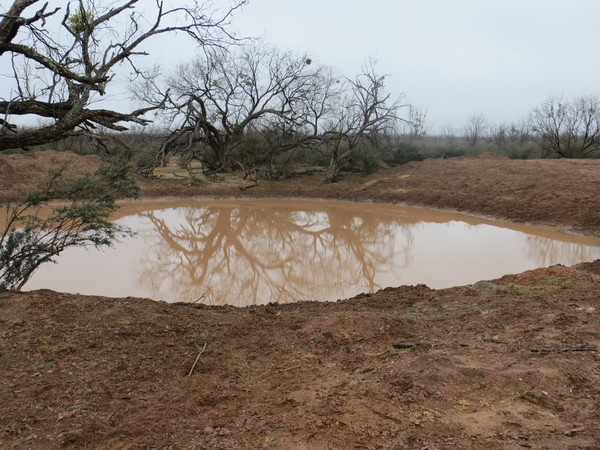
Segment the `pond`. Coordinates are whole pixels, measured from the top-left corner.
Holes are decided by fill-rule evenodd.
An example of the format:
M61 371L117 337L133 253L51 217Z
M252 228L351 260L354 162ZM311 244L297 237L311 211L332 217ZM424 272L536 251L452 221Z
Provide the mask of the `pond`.
M41 266L24 289L47 288L65 292L122 297L133 296L169 301L197 302L214 305L228 304L237 306L306 300L335 300L391 286L423 283L433 288L463 285L557 263L568 265L600 258L600 240L566 234L550 229L483 220L464 215L421 208L346 202L274 200L175 200L135 202L123 205L114 221L134 229L136 236L122 241L113 248L101 250L77 248L63 252L56 263Z

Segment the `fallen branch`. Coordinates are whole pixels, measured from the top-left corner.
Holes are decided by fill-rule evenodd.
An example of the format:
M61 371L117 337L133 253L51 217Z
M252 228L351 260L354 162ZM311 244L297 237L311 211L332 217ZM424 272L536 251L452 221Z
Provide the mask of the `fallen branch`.
M394 422L400 424L404 422L403 420L389 415L381 412L372 408L370 408L375 414L381 417Z
M282 373L294 370L302 367L302 364L294 366L284 369L280 369L274 372L277 373Z
M207 343L205 343L203 347L197 356L188 374L188 376L191 376L194 370L196 365L199 360L201 355L202 355L205 350L207 346Z

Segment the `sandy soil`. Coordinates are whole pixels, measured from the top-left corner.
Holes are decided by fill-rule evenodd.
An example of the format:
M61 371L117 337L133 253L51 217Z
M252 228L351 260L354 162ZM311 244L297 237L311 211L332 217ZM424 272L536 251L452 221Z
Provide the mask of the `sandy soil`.
M432 291L424 285L393 288L335 303L306 303L240 308L161 303L143 299L112 299L44 291L0 294L0 448L293 448L297 449L400 448L431 449L490 448L600 449L600 320L600 260L572 268L553 266L463 287ZM181 180L142 180L145 196L167 195L317 197L427 205L524 222L553 225L600 237L600 161L518 161L489 157L425 161L383 171L368 177L353 175L336 184L323 185L318 175L242 189L250 184L240 181L193 185ZM39 172L66 155L36 153L28 156L0 156L0 199L21 195L40 180ZM74 170L91 170L99 160L74 158Z

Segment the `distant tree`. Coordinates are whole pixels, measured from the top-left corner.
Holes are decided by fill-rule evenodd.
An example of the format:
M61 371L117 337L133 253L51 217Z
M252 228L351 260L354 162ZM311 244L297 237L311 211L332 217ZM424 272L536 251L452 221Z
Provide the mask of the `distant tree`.
M467 124L464 129L464 134L467 141L471 146L475 146L485 135L488 129L487 120L483 114L479 114L470 117Z
M418 140L424 138L427 134L427 128L426 124L427 114L427 110L419 107L411 107L409 110L408 126L409 132L409 137L413 140Z
M225 29L229 17L247 0L237 0L225 8L214 8L209 0L194 2L189 8L167 0L144 1L80 0L67 3L66 7L49 10L47 1L35 11L26 12L40 0L14 0L9 8L0 15L0 76L12 83L7 97L0 97L0 149L21 148L49 143L74 135L88 135L102 138L95 131L103 128L115 131L126 131L128 123L146 125L150 121L143 116L151 110L163 107L162 102L149 107L126 112L92 107L93 102L106 93L108 88L124 80L116 68L125 63L135 76L144 76L137 59L148 53L144 49L153 37L183 33L191 37L203 48L219 45L229 36ZM16 117L35 117L42 119L37 126L19 127L15 121Z
M560 98L550 97L542 104L534 109L531 115L531 120L534 133L535 132L544 157L553 155L564 158L581 158L590 156L600 150L600 97L593 95L577 97L571 101Z
M458 133L456 129L451 125L447 125L442 128L441 133L441 137L448 143L452 145L456 142L458 137Z
M0 292L21 289L38 267L47 262L52 262L65 248L91 245L96 247L109 246L120 237L128 235L128 230L109 221L109 215L116 209L115 198L123 196L138 196L138 187L129 175L129 168L125 163L121 162L114 165L101 167L95 174L76 179L69 179L65 176L66 166L52 173L44 188L30 194L24 201L6 204L6 222L3 230L0 230ZM48 206L49 201L59 199L62 205L53 207L49 213L40 210Z
M524 121L509 123L503 123L494 127L490 127L490 136L492 141L497 145L502 145L513 144L522 145L532 139L531 130L531 125L529 121L523 120Z

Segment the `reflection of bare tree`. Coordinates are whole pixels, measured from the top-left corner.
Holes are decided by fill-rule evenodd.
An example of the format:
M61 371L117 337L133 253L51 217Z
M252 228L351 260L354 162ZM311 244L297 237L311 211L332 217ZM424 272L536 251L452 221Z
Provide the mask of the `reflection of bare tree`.
M401 253L408 261L412 239L410 229L395 219L387 219L330 207L317 211L300 211L289 208L234 206L208 206L199 208L183 208L145 212L140 215L152 223L154 229L144 237L150 250L145 260L141 281L156 291L167 292L174 299L191 301L205 293L208 303L242 305L344 296L379 288L378 273L395 273L402 268L396 265Z
M570 242L560 241L536 235L527 235L526 238L527 250L526 250L528 257L532 259L538 266L547 266L560 263L566 265L570 265L585 261L589 261L600 258L600 248L574 244Z

